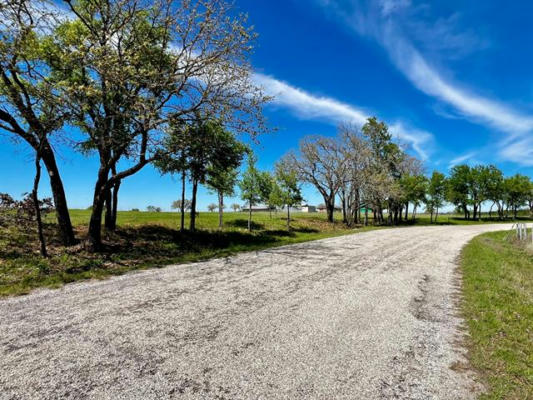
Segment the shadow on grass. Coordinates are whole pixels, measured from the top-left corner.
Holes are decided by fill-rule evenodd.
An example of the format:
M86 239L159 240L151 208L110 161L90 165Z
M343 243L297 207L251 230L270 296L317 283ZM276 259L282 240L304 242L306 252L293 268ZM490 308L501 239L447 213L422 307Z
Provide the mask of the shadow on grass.
M225 225L229 227L247 229L248 227L248 220L246 219L236 219L234 220L225 222ZM251 226L252 230L260 230L264 229L264 224L257 223L252 220L251 222Z
M147 256L151 258L166 257L174 257L189 253L198 253L221 250L230 250L237 247L260 247L278 242L282 237L293 236L295 233L280 230L272 231L243 232L235 231L209 231L199 230L194 232L188 231L183 232L163 226L150 225L148 226L122 228L115 233L109 235L104 251L106 253L117 255L123 254L129 257L139 257L143 258Z

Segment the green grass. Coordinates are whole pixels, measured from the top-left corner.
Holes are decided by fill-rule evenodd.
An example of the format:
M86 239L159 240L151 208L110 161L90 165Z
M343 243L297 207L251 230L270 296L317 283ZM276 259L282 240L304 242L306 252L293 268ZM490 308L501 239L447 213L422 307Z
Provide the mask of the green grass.
M462 264L464 296L463 310L468 322L470 334L469 342L471 363L485 378L488 390L480 399L488 400L505 399L514 399L518 400L533 399L533 249L527 245L506 241L507 232L496 232L478 236L465 247L462 254Z
M225 228L221 231L217 229L219 216L215 213L201 212L197 220L198 231L180 233L177 229L179 222L179 213L119 212L117 233L104 233L104 252L96 254L87 253L82 245L66 249L59 244L52 216L48 216L46 229L50 256L47 260L39 256L35 232L23 232L12 226L0 226L0 292L0 296L25 294L37 287L58 287L65 283L87 279L100 279L134 270L161 267L174 263L193 262L215 257L224 257L244 251L250 251L369 230L377 227L349 229L339 222L332 224L327 222L324 214L295 214L291 223L292 231L286 232L286 214L253 213L253 233L247 231L247 215L242 213L225 213ZM72 210L71 216L77 232L77 237L83 239L86 234L90 212L86 210Z
M45 220L50 257L46 260L39 256L35 232L20 231L14 226L2 226L0 221L0 296L24 294L38 287L58 287L65 283L92 278L100 279L138 269L161 267L172 263L191 262L235 254L239 252L255 250L369 230L377 227L349 229L340 223L341 215L337 214L335 224L327 223L325 214L319 213L310 214L296 213L292 215L292 232L286 231L286 216L284 212L274 213L261 212L253 214L253 233L247 232L247 213L226 212L224 216L225 226L222 231L218 231L218 213L201 212L197 218L197 233L180 233L177 229L179 222L179 213L126 211L118 213L118 229L116 233L104 233L105 250L98 254L88 253L82 245L66 249L59 244L54 215L48 215ZM90 210L71 210L71 218L76 230L76 236L82 241L86 237ZM485 215L483 221L465 221L456 215L441 215L437 224L453 224L494 223L498 220L488 220ZM402 226L419 225L429 225L429 215L420 214L415 221L402 222ZM188 226L188 214L186 220Z

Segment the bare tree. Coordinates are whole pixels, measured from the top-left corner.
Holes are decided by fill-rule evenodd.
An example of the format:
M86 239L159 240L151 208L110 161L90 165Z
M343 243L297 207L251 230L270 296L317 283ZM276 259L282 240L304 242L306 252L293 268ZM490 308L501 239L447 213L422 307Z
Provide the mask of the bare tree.
M288 158L293 164L300 180L314 186L323 197L327 212L327 218L329 222L333 222L335 205L335 199L344 182L345 177L346 161L342 155L343 151L338 141L333 138L319 137L316 136L304 138L300 143L299 150L299 154L289 153Z

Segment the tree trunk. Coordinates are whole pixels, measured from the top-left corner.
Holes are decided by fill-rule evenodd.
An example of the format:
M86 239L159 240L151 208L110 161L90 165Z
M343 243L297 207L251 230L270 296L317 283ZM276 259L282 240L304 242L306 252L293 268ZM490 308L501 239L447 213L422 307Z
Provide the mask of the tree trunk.
M66 246L70 246L76 243L68 208L64 189L61 177L60 177L55 158L55 156L49 145L45 145L41 150L41 157L48 172L52 192L54 200L54 204L56 216L60 232L62 243Z
M112 195L112 214L111 225L110 227L112 231L116 230L117 223L118 203L118 195L121 183L119 179L115 184L113 188Z
M193 177L192 196L191 202L190 221L190 231L194 232L196 228L196 207L197 195L198 181L194 178Z
M331 199L331 198L326 201L327 217L327 221L333 223L334 221L334 200Z
M35 209L36 219L38 231L38 236L40 244L40 252L43 257L48 257L44 235L41 215L41 211L38 196L38 191L41 173L41 169L40 162L41 160L38 154L35 161L35 175L32 196Z
M287 229L290 233L291 230L290 223L290 207L291 206L287 205Z
M222 191L218 191L218 199L219 217L219 228L222 229L223 227L223 205L224 207L223 200L223 195Z
M366 205L365 208L365 212L364 225L367 226L368 226L368 209Z
M106 229L111 231L112 229L112 211L113 207L112 200L112 192L111 188L110 188L105 191L105 212L104 225Z
M180 231L184 233L185 225L185 194L186 186L185 188L186 174L184 170L182 173L182 181L181 202L181 210L180 227Z
M250 199L249 205L249 209L248 226L248 231L251 232L252 228L251 230L252 213L252 203Z
M439 208L437 206L436 210L435 221L436 223L438 218L439 212Z
M101 233L102 215L105 203L106 197L108 191L104 188L107 182L107 174L101 169L98 176L94 191L92 209L88 233L88 244L89 250L95 252L100 251L102 246L101 237Z
M346 211L346 195L344 189L341 194L341 201L342 213L343 223L346 224L347 224Z
M405 218L404 218L407 223L408 220L408 216L409 206L409 202L406 202L405 207Z

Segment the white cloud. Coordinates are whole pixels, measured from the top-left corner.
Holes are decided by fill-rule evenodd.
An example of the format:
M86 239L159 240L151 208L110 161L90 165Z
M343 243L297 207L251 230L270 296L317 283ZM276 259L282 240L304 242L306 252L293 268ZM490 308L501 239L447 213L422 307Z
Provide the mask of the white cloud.
M471 159L477 154L474 152L469 152L469 153L459 156L451 160L450 161L448 167L451 168L456 165L463 163L463 162Z
M337 124L347 122L362 126L367 120L371 116L362 109L353 106L339 101L330 97L318 96L313 95L301 89L267 75L256 73L254 76L254 81L263 88L266 94L274 96L273 103L289 108L301 118L310 119L324 119L332 123ZM390 132L401 141L409 145L424 160L428 158L428 152L434 137L428 132L416 129L410 129L400 122L396 122L390 125Z
M335 12L336 18L341 20L358 34L372 37L384 47L394 64L414 86L424 93L437 99L455 109L458 114L474 122L483 124L508 134L497 146L500 150L498 155L504 159L526 165L531 165L533 149L533 118L525 113L516 110L495 100L478 95L447 80L434 68L403 32L400 26L415 26L417 21L400 20L400 25L395 17L402 13L402 18L412 16L407 10L410 2L399 0L382 0L377 3L366 3L356 0L351 0L348 7L336 0L330 0L327 12ZM453 33L441 27L440 31L444 36L440 40L452 40L456 48L459 41L465 41L466 34ZM434 38L431 42L438 42L439 38ZM529 159L523 155L530 155Z

